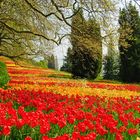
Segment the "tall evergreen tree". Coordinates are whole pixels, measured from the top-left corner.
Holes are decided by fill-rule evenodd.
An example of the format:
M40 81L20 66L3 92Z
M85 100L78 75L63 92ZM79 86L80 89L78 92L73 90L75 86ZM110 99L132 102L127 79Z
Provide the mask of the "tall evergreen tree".
M82 10L80 10L72 19L72 26L73 28L71 30L71 43L73 47L72 50L72 60L71 58L72 64L72 73L74 77L78 77L92 79L96 78L99 73L101 69L102 53L102 47L100 31L100 27L97 23L95 19L90 19L87 21L84 19ZM75 28L76 27L78 28Z
M120 26L119 33L120 33L119 44L120 55L121 63L120 72L122 80L126 82L140 82L140 17L138 12L135 6L133 6L131 2L130 2L126 10L124 7L120 12L119 22Z
M67 51L67 56L65 56L64 62L62 67L61 68L62 72L63 71L71 72L72 70L71 71L72 67L72 64L71 59L72 49L69 47Z
M119 73L120 75L120 63L119 54L116 48L116 45L115 36L112 34L111 33L109 37L108 35L108 40L107 44L106 44L108 48L108 52L106 56L104 57L103 62L103 77L104 79L115 80L119 80L120 76Z
M108 51L108 53L105 57L103 63L104 64L103 71L103 77L104 79L115 80L119 80L120 75L119 77L120 72L119 69L120 64L118 54L114 49L110 51Z

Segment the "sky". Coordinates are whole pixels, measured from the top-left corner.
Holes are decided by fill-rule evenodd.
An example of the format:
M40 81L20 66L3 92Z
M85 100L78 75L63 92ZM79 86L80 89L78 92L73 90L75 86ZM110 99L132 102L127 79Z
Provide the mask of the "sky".
M58 63L58 68L60 69L63 64L64 57L67 55L67 50L70 46L71 48L71 45L68 39L65 39L59 46L55 47L54 51L54 55L57 57Z

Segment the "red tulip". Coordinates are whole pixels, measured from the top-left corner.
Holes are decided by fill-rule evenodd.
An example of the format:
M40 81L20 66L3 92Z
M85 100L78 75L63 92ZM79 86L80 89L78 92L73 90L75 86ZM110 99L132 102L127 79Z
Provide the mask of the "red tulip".
M33 139L29 136L28 136L23 140L31 140Z
M133 135L138 133L138 130L135 128L130 128L128 131L129 136L130 135Z
M4 126L2 132L4 135L10 135L10 133L11 131L9 126Z
M123 136L119 133L116 133L116 135L115 140L123 140Z

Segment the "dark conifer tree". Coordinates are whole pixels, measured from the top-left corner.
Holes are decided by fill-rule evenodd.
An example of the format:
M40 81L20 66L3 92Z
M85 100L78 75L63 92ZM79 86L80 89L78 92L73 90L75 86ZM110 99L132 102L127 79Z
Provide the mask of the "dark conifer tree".
M88 21L85 20L83 16L83 12L81 9L72 19L71 39L72 49L72 54L71 58L72 66L72 73L74 77L76 77L92 79L96 78L99 73L101 69L102 53L102 47L100 31L100 27L97 23L95 19L88 19Z
M126 10L124 7L120 12L119 22L120 26L119 31L120 35L119 42L119 47L120 53L121 65L120 69L121 79L126 82L140 82L140 17L138 12L135 6L133 6L131 2L130 2Z
M70 48L68 48L67 52L67 56L65 56L64 62L62 68L61 66L61 71L65 71L69 72L73 71L71 70L72 68L72 64L71 59L72 49Z

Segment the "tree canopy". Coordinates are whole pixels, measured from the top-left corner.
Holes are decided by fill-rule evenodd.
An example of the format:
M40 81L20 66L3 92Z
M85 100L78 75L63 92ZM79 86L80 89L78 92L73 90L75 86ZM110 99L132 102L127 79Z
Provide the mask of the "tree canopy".
M111 17L117 18L116 12L118 7L117 6L118 3L124 0L64 0L45 0L47 1L41 0L0 0L0 56L6 56L12 58L12 59L17 58L26 58L40 54L45 56L47 54L51 55L52 48L55 46L59 46L65 37L69 36L70 39L70 33L71 29L73 29L78 32L79 32L77 25L72 25L72 18L76 16L81 9L84 11L84 16L88 19L96 18L100 22L100 26L102 29L101 37L102 43L107 42L109 34L116 34L116 28L111 28L114 26ZM125 33L121 33L124 35L129 31L127 27ZM87 38L89 36L90 30L86 34ZM136 2L135 2L138 6L140 5ZM98 34L97 37L98 39Z
M0 55L6 56L12 58L22 57L26 57L29 55L35 55L39 53L45 54L48 50L52 48L53 46L58 45L62 42L63 38L70 34L66 31L72 29L71 21L72 17L76 15L79 11L81 7L84 10L88 17L94 17L98 15L98 18L104 19L105 15L105 12L109 11L113 11L114 5L111 0L100 0L102 1L96 0L71 0L73 1L65 0L59 0L61 1L54 0L50 0L46 1L42 0L1 0L0 3ZM79 28L73 27L77 30Z
M46 18L39 13L40 12L35 12L35 11L28 1L23 1L19 0L13 1L15 0L4 0L0 1L0 51L0 55L7 56L11 58L14 58L23 56L27 54L28 55L34 55L41 51L41 47L37 47L40 46L48 45L49 44L48 40L49 41L57 42L54 39L53 34L54 30L56 30L55 26L48 20L47 19L47 15ZM41 11L41 1L39 2L35 1L34 3L32 0L32 4L39 8ZM48 9L47 6L46 9ZM45 40L41 40L44 39L46 39Z
M139 82L140 80L140 16L135 6L133 6L131 2L130 2L127 8L123 8L120 12L119 22L120 26L119 30L120 34L119 43L120 56L121 60L121 69L120 67L121 73L121 77L123 81L130 82Z

